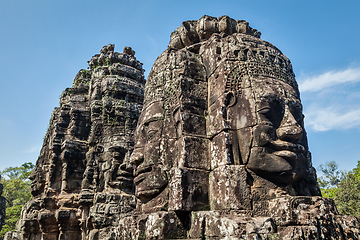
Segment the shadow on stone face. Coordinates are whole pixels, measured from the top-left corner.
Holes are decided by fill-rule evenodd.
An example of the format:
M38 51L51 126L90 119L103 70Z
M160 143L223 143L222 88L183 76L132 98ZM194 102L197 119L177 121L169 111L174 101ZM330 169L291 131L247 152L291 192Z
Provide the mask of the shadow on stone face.
M79 71L74 80L72 87L65 90L60 99L60 107L55 108L45 137L43 146L34 171L30 177L32 181L31 189L34 199L25 205L16 232L7 234L6 239L82 239L82 235L89 239L102 239L109 238L114 235L113 231L119 218L123 215L134 211L136 206L136 199L134 195L133 174L133 168L129 161L134 144L133 136L142 107L144 86L145 80L142 65L134 56L135 52L127 46L122 53L114 52L114 45L110 44L101 49L100 54L93 56L89 63L89 69Z
M185 22L173 33L168 47L155 62L145 86L144 106L137 129L137 139L131 159L135 169L135 191L138 198L137 214L121 219L118 230L120 239L176 239L180 238L197 239L219 239L224 237L270 239L284 239L303 238L326 239L330 237L359 236L359 223L356 218L339 216L332 200L321 198L308 146L298 88L290 61L272 44L259 39L261 33L249 27L245 21L236 21L226 16L218 18L205 16L199 20ZM353 227L347 228L347 223Z
M137 196L140 200L138 206L139 212L152 212L162 210L188 211L201 210L251 210L256 202L284 196L299 195L320 196L308 149L298 88L290 61L273 45L260 39L258 30L251 29L245 21L236 21L226 16L218 18L205 16L199 20L186 22L173 33L167 50L163 52L155 62L145 87L144 108L139 121L135 150L131 158L135 169L135 181Z
M31 176L34 199L25 205L16 232L8 233L5 239L225 239L358 239L360 232L360 223L357 218L339 215L333 201L321 197L308 146L299 92L290 61L278 48L260 38L261 33L242 20L234 20L227 16L216 18L205 15L199 20L185 22L172 33L168 48L156 59L145 85L141 63L135 59L133 49L125 47L123 54L114 52L114 45L109 44L89 61L89 70L81 70L75 78L73 87L65 90L61 98L60 107L55 109L35 171Z

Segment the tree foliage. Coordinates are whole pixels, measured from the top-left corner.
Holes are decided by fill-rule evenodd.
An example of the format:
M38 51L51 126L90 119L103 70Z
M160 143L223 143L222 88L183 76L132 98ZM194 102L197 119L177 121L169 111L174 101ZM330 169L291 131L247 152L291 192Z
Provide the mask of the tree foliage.
M35 165L29 162L23 164L19 167L9 167L2 171L0 171L1 179L0 183L3 184L3 192L2 196L6 198L6 209L5 224L2 229L0 233L0 238L4 237L6 232L15 230L16 223L19 219L22 207L25 203L31 199L31 182L28 178Z
M360 160L355 168L351 171L347 173L346 177L338 184L338 194L335 195L334 199L337 204L339 212L342 214L352 215L360 217Z
M321 190L323 197L328 197L334 199L340 214L347 215L351 215L355 216L360 217L360 162L359 160L357 166L352 170L348 172L338 170L338 165L334 162L327 163L326 165L320 165L319 169L325 174L318 179Z
M0 238L3 237L4 237L5 233L9 231L14 231L16 226L16 224L19 219L23 205L14 205L16 206L8 207L6 208L5 223L0 233Z
M338 167L337 163L335 161L331 161L325 165L321 165L319 166L319 170L323 172L324 176L321 176L318 180L319 184L321 188L332 188L337 186L340 182L342 180L345 178L346 172L344 171L339 170Z
M3 195L7 200L7 207L11 207L17 205L22 205L31 199L31 191L30 193L31 182L28 178L35 165L30 162L28 162L23 164L19 167L10 167L0 172L2 179L0 182L4 186Z

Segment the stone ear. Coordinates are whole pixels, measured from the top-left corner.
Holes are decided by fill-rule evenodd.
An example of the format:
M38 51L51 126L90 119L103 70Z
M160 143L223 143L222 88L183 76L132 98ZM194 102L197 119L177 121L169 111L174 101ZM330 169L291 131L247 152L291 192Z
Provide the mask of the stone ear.
M173 115L173 119L176 130L176 137L179 138L182 134L182 129L181 116L180 107L178 107L174 110Z
M224 103L227 108L231 107L236 104L236 96L234 92L232 91L228 92L227 92L225 96L225 100Z

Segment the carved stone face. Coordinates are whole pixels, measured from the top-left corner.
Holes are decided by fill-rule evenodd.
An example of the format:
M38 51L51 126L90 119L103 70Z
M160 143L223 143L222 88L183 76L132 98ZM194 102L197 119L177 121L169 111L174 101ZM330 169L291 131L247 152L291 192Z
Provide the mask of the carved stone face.
M239 104L243 106L254 106L251 108L242 108L243 112L239 118L245 121L257 122L252 129L252 137L249 138L248 131L244 131L246 128L238 130L238 139L251 139L251 143L246 143L240 144L240 150L242 158L247 157L244 162L247 163L247 168L253 171L260 176L281 183L290 184L302 177L306 168L306 159L308 148L306 135L303 121L302 106L296 90L291 86L272 78L258 77L252 80L252 98L240 99L238 103L233 106L239 108Z
M132 171L133 170L126 161L127 149L124 148L120 146L114 146L110 148L109 148L108 152L109 156L108 157L111 161L111 167L109 171L109 179L105 179L112 188L116 188L126 192L131 192L133 188L133 178L131 170Z
M33 196L35 196L39 194L43 191L44 187L44 178L43 174L42 169L36 166L36 167L31 173L29 176L29 178L32 182L31 183L31 192Z
M131 156L130 161L135 166L134 173L135 195L144 202L148 201L160 194L164 190L168 183L167 171L165 170L166 166L160 161L160 149L162 138L162 134L164 122L163 102L155 102L145 109L141 114L136 132L136 141L135 148Z

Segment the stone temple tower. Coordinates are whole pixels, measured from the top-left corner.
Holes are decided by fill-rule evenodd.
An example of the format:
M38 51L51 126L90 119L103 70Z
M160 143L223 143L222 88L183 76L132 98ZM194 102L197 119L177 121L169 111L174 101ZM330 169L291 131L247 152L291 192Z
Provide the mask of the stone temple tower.
M5 239L93 240L108 239L124 240L181 239L360 239L360 221L356 217L339 215L334 202L321 196L310 154L304 124L299 90L290 60L274 45L261 39L259 31L250 27L248 22L224 16L217 18L204 15L200 20L186 21L172 33L168 47L156 60L145 84L141 62L136 61L133 49L125 48L123 53L115 53L113 44L106 46L89 61L89 70L81 70L75 78L73 87L65 90L60 99L60 107L54 110L36 168L31 176L33 199L24 206L16 232L8 233Z
M74 80L71 88L65 89L60 98L60 106L54 110L35 169L29 178L32 180L31 191L34 198L24 206L16 232L8 234L6 239L85 239L89 237L100 239L110 238L113 226L121 215L133 211L136 205L136 199L133 194L134 190L132 170L129 158L134 146L134 140L133 136L142 107L145 80L142 65L135 57L135 53L130 47L125 47L123 53L114 52L114 45L110 44L101 49L100 54L94 55L89 62L89 69L79 71ZM108 229L105 233L101 230Z

